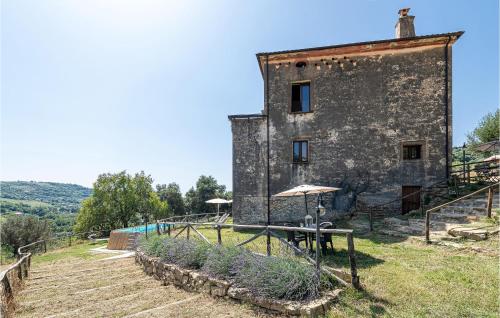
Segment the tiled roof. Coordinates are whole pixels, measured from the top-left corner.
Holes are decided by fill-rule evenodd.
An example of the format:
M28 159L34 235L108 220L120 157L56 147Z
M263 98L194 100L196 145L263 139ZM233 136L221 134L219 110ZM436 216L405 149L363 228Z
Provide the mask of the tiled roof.
M292 53L319 50L337 48L352 46L376 44L390 42L395 42L412 40L416 40L432 38L452 36L457 36L457 40L465 31L459 31L455 32L438 34L435 34L405 38L397 38L381 40L363 42L359 42L342 44L327 46L309 48L289 50L269 52L256 53L258 59L261 56L270 55Z

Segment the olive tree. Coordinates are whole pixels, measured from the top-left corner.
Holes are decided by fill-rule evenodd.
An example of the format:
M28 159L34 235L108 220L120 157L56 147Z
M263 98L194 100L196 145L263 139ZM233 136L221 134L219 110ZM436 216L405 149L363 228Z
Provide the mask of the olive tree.
M76 224L74 228L75 232L82 232L94 230L111 230L123 227L128 227L134 224L150 221L151 217L158 218L166 217L169 213L168 204L160 201L152 186L153 180L150 175L146 175L143 171L132 176L123 171L115 174L106 173L100 175L94 184L93 193L89 198L83 201L82 206L78 214Z
M2 245L10 248L14 254L17 254L18 248L25 245L35 242L39 240L50 238L50 225L47 220L40 220L37 216L19 215L12 215L7 217L1 224L0 235L0 241Z

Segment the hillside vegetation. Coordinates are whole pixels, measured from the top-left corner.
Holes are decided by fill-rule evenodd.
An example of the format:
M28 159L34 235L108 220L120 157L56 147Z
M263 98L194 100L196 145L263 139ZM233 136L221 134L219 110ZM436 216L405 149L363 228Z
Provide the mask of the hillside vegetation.
M81 203L84 199L90 196L92 189L84 187L79 185L49 182L21 181L0 181L0 212L2 216L7 216L16 213L35 215L45 220L49 220L53 231L56 232L65 232L71 230Z
M22 181L0 181L0 198L5 199L10 199L26 201L31 201L29 202L10 202L13 203L20 203L29 205L32 207L38 207L42 206L39 202L47 203L56 208L61 212L76 212L79 208L82 200L90 196L92 190L88 188L79 185L62 183L48 182Z

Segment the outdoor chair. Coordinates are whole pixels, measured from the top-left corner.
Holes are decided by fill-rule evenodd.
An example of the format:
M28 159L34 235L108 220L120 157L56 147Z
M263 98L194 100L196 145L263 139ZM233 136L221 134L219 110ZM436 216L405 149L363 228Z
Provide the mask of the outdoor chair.
M333 245L332 234L330 233L324 233L321 238L320 244L321 246L323 255L326 255L327 251L327 243L330 243L331 248L333 253L334 249ZM320 224L320 228L323 229L331 229L335 228L332 222L323 222L321 223Z
M303 233L295 233L295 231L286 231L287 235L287 240L288 242L292 242L292 244L298 248L301 241L305 241L306 245L306 250L308 247L308 241L307 243L306 235ZM294 227L296 225L289 223L285 223L284 226L290 227Z
M320 244L323 256L327 254L327 250L328 248L327 243L330 243L331 248L333 253L333 245L332 234L330 233L324 233L323 235L322 233L320 240ZM335 227L332 222L323 222L319 224L320 229L330 229L335 228ZM313 233L310 234L311 242L311 248L314 247L314 243L313 243L316 239L316 235Z

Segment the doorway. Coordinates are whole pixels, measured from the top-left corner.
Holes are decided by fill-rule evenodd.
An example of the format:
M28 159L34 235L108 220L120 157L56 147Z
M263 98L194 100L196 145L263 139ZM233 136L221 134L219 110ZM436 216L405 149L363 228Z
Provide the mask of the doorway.
M422 187L420 186L402 186L402 214L405 214L413 210L419 209L420 207L421 199L421 195L420 191Z

